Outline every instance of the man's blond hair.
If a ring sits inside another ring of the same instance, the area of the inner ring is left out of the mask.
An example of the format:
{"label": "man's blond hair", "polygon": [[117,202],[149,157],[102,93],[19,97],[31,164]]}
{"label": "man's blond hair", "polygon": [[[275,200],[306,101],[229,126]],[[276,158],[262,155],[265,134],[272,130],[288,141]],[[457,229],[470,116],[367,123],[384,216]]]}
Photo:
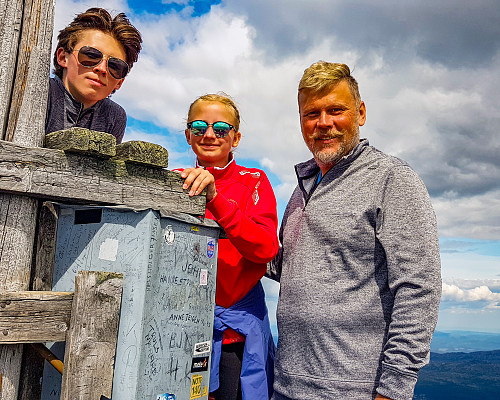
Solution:
{"label": "man's blond hair", "polygon": [[306,69],[299,83],[298,91],[300,92],[306,90],[316,94],[320,94],[332,88],[342,81],[347,82],[349,89],[355,100],[357,107],[359,108],[361,102],[361,98],[359,93],[358,84],[354,77],[352,77],[350,69],[346,64],[340,63],[332,63],[324,61],[318,61]]}

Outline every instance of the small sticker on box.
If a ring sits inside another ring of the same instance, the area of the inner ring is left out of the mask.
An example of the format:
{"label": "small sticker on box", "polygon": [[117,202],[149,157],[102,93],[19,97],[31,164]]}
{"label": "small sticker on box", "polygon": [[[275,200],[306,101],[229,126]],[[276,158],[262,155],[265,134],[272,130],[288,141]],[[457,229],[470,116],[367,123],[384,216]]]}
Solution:
{"label": "small sticker on box", "polygon": [[194,350],[193,355],[196,356],[208,353],[210,353],[211,349],[211,341],[207,341],[203,342],[197,343],[194,345]]}
{"label": "small sticker on box", "polygon": [[200,285],[205,286],[208,284],[208,270],[206,269],[201,269],[200,272]]}
{"label": "small sticker on box", "polygon": [[173,230],[171,225],[168,225],[165,230],[164,235],[165,242],[169,245],[171,245],[174,243],[175,239],[175,233]]}
{"label": "small sticker on box", "polygon": [[215,243],[216,243],[214,238],[208,238],[207,243],[207,256],[209,259],[213,258],[213,257],[215,253]]}
{"label": "small sticker on box", "polygon": [[191,382],[191,389],[190,400],[201,398],[202,394],[201,383],[202,385],[203,376],[201,375],[192,375]]}
{"label": "small sticker on box", "polygon": [[166,393],[157,396],[156,400],[175,400],[175,395],[173,394]]}
{"label": "small sticker on box", "polygon": [[200,372],[207,371],[208,369],[209,360],[209,356],[204,356],[202,357],[193,357],[192,362],[191,371],[192,373],[196,372]]}
{"label": "small sticker on box", "polygon": [[107,238],[101,245],[99,251],[99,259],[101,260],[112,261],[116,261],[116,259],[118,251],[119,241],[115,239]]}

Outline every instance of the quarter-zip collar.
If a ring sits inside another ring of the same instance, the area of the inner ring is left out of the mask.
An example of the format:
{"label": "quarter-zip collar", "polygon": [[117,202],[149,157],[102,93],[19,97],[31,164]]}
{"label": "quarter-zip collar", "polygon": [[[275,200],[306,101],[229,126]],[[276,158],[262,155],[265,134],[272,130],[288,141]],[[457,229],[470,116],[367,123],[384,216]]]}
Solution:
{"label": "quarter-zip collar", "polygon": [[74,98],[65,86],[62,80],[56,75],[54,78],[58,85],[61,91],[64,95],[64,107],[65,111],[63,115],[65,115],[64,122],[64,129],[73,128],[71,127],[77,126],[82,117],[86,114],[93,113],[100,104],[100,102],[98,102],[89,108],[85,109],[83,104]]}
{"label": "quarter-zip collar", "polygon": [[[312,159],[295,165],[295,169],[298,181],[298,184],[304,196],[305,201],[307,202],[317,186],[322,182],[317,180],[320,173],[320,169],[313,157]],[[360,143],[348,154],[346,156],[342,157],[340,161],[327,171],[327,173],[322,178],[322,180],[331,175],[347,169],[358,157],[369,144],[368,139],[361,139]]]}

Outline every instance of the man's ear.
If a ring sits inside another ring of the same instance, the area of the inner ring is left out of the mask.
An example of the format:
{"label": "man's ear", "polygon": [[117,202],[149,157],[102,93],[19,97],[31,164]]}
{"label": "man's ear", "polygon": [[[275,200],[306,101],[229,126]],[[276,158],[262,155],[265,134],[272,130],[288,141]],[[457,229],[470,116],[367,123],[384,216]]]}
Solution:
{"label": "man's ear", "polygon": [[67,62],[68,53],[61,47],[57,49],[57,54],[56,52],[57,57],[57,61],[60,66],[64,68],[67,68],[68,60]]}
{"label": "man's ear", "polygon": [[364,102],[361,102],[360,104],[358,122],[359,122],[359,126],[363,126],[365,124],[366,120],[366,107]]}
{"label": "man's ear", "polygon": [[185,132],[186,139],[188,144],[191,146],[190,131],[189,129],[186,129]]}

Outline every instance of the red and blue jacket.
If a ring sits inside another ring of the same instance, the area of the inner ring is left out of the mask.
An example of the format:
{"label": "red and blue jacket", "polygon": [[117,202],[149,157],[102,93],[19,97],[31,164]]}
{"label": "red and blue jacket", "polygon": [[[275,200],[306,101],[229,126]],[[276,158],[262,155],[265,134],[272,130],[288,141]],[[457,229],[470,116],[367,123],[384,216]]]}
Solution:
{"label": "red and blue jacket", "polygon": [[[266,175],[262,170],[254,168],[247,168],[236,164],[233,157],[224,168],[212,167],[205,168],[214,176],[217,193],[216,197],[207,203],[205,217],[216,221],[223,227],[228,239],[219,239],[216,296],[216,304],[225,308],[229,308],[247,295],[250,290],[255,287],[266,272],[268,263],[275,257],[279,248],[277,233],[278,220],[276,199],[270,183]],[[228,328],[224,333],[224,339],[223,344],[244,341],[245,337]],[[260,300],[265,306],[264,297]]]}

